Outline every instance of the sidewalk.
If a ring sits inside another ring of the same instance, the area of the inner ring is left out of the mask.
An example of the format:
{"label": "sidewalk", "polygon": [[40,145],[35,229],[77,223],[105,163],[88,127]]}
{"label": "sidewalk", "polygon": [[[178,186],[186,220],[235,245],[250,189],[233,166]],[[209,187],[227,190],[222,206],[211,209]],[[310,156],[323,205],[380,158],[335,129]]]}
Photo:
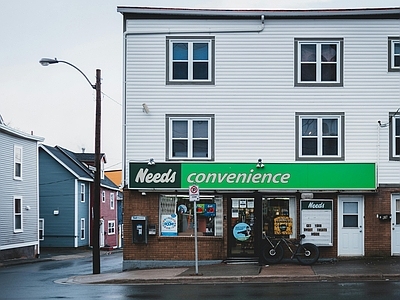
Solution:
{"label": "sidewalk", "polygon": [[[336,261],[320,261],[311,266],[300,265],[296,261],[284,260],[281,264],[261,266],[254,264],[227,264],[223,263],[210,265],[198,265],[198,274],[195,274],[194,261],[191,267],[133,270],[123,272],[80,275],[58,280],[57,283],[72,284],[209,284],[246,282],[257,283],[290,282],[314,282],[343,281],[348,282],[376,280],[381,281],[400,281],[400,257],[389,257],[387,258],[354,258],[340,259]],[[0,262],[0,267],[17,264],[42,262],[46,261],[75,259],[92,256],[92,250],[73,249],[57,250],[43,251],[38,259],[24,259]],[[102,251],[100,255],[118,255],[123,251],[119,249],[112,252]]]}
{"label": "sidewalk", "polygon": [[400,281],[400,257],[394,258],[367,258],[340,260],[335,262],[317,263],[311,266],[304,266],[292,261],[274,265],[266,266],[262,266],[247,264],[226,264],[222,263],[213,265],[199,266],[197,275],[194,267],[186,268],[174,268],[139,270],[127,271],[119,273],[78,276],[76,276],[60,281],[60,283],[91,284],[209,284],[245,282],[258,283],[287,282],[350,281],[362,281],[377,280],[384,281],[388,280],[395,281]]}

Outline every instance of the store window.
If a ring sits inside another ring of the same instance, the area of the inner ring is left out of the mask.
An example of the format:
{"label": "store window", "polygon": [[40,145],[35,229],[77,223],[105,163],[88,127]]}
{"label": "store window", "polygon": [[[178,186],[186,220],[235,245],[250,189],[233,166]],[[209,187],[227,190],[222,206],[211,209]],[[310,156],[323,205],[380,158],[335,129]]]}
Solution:
{"label": "store window", "polygon": [[305,113],[296,113],[296,142],[297,146],[296,157],[297,160],[314,160],[318,159],[325,160],[344,160],[344,113],[325,114]]}
{"label": "store window", "polygon": [[182,159],[212,160],[214,156],[214,115],[196,115],[192,116],[176,115],[166,115],[167,138],[167,149],[166,160],[184,160]]}
{"label": "store window", "polygon": [[263,224],[263,233],[269,236],[285,236],[293,238],[296,237],[296,220],[295,197],[265,197],[262,202]]}
{"label": "store window", "polygon": [[295,86],[343,86],[342,74],[343,72],[343,39],[327,39],[319,40],[299,39],[295,39]]}
{"label": "store window", "polygon": [[159,231],[161,236],[194,236],[194,212],[197,212],[197,230],[198,236],[222,236],[223,228],[222,197],[206,196],[201,196],[199,201],[195,202],[189,201],[189,196],[183,195],[161,195],[159,203],[160,206],[159,211],[160,229]]}
{"label": "store window", "polygon": [[214,84],[214,37],[205,37],[181,38],[178,37],[167,37],[167,84]]}

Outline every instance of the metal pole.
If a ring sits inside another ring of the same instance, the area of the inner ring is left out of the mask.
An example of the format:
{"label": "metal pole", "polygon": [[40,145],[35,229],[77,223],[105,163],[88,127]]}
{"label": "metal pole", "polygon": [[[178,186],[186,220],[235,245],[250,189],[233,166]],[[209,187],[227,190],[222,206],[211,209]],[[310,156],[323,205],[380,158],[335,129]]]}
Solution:
{"label": "metal pole", "polygon": [[197,201],[194,201],[194,222],[195,240],[195,274],[198,275],[198,246],[197,229]]}
{"label": "metal pole", "polygon": [[93,258],[93,274],[100,274],[100,207],[100,200],[101,166],[100,160],[101,130],[101,69],[96,69],[96,102],[95,125],[95,173],[94,186],[93,209],[93,224],[92,228]]}

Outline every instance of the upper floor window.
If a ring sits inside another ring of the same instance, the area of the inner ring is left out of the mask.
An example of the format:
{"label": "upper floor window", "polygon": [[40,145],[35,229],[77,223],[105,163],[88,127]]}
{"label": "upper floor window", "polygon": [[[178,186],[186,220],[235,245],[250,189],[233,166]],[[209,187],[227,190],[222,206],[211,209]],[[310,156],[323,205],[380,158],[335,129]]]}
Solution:
{"label": "upper floor window", "polygon": [[214,37],[194,37],[190,38],[172,37],[167,37],[167,84],[214,84]]}
{"label": "upper floor window", "polygon": [[167,156],[166,160],[181,159],[212,160],[214,157],[214,151],[213,147],[214,143],[214,118],[212,115],[192,116],[174,116],[166,115],[167,123]]}
{"label": "upper floor window", "polygon": [[80,200],[81,202],[85,202],[85,185],[83,184],[81,184],[80,193]]}
{"label": "upper floor window", "polygon": [[310,113],[298,113],[296,116],[296,143],[297,147],[296,156],[296,160],[344,160],[344,114],[340,113],[330,114],[323,114],[325,115]]}
{"label": "upper floor window", "polygon": [[388,68],[389,72],[394,71],[400,71],[400,38],[398,37],[389,37],[388,42]]}
{"label": "upper floor window", "polygon": [[114,209],[115,205],[114,196],[115,194],[114,193],[110,193],[110,209]]}
{"label": "upper floor window", "polygon": [[14,146],[14,179],[22,180],[22,147],[18,146]]}
{"label": "upper floor window", "polygon": [[102,202],[105,203],[106,199],[106,195],[105,191],[102,191],[102,197],[101,195],[102,199]]}
{"label": "upper floor window", "polygon": [[389,122],[390,132],[391,132],[389,141],[390,145],[390,160],[400,160],[400,114],[399,116],[397,111],[396,113],[391,113],[390,115],[391,121]]}
{"label": "upper floor window", "polygon": [[295,86],[343,86],[343,39],[325,39],[321,40],[299,39],[295,39]]}

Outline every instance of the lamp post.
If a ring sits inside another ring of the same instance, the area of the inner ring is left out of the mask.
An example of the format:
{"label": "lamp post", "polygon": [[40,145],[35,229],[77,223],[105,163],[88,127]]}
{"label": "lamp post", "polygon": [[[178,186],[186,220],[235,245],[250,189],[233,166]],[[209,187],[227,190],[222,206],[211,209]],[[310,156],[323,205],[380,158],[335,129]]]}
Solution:
{"label": "lamp post", "polygon": [[100,157],[100,149],[101,127],[101,70],[96,68],[96,83],[92,84],[86,75],[78,68],[74,65],[66,61],[54,59],[47,58],[43,58],[39,61],[42,66],[47,66],[50,64],[60,63],[64,63],[74,68],[82,74],[92,88],[96,90],[96,101],[95,124],[95,169],[94,187],[93,210],[92,236],[93,256],[93,274],[100,274],[100,247],[99,243],[100,227],[100,174],[101,170]]}

